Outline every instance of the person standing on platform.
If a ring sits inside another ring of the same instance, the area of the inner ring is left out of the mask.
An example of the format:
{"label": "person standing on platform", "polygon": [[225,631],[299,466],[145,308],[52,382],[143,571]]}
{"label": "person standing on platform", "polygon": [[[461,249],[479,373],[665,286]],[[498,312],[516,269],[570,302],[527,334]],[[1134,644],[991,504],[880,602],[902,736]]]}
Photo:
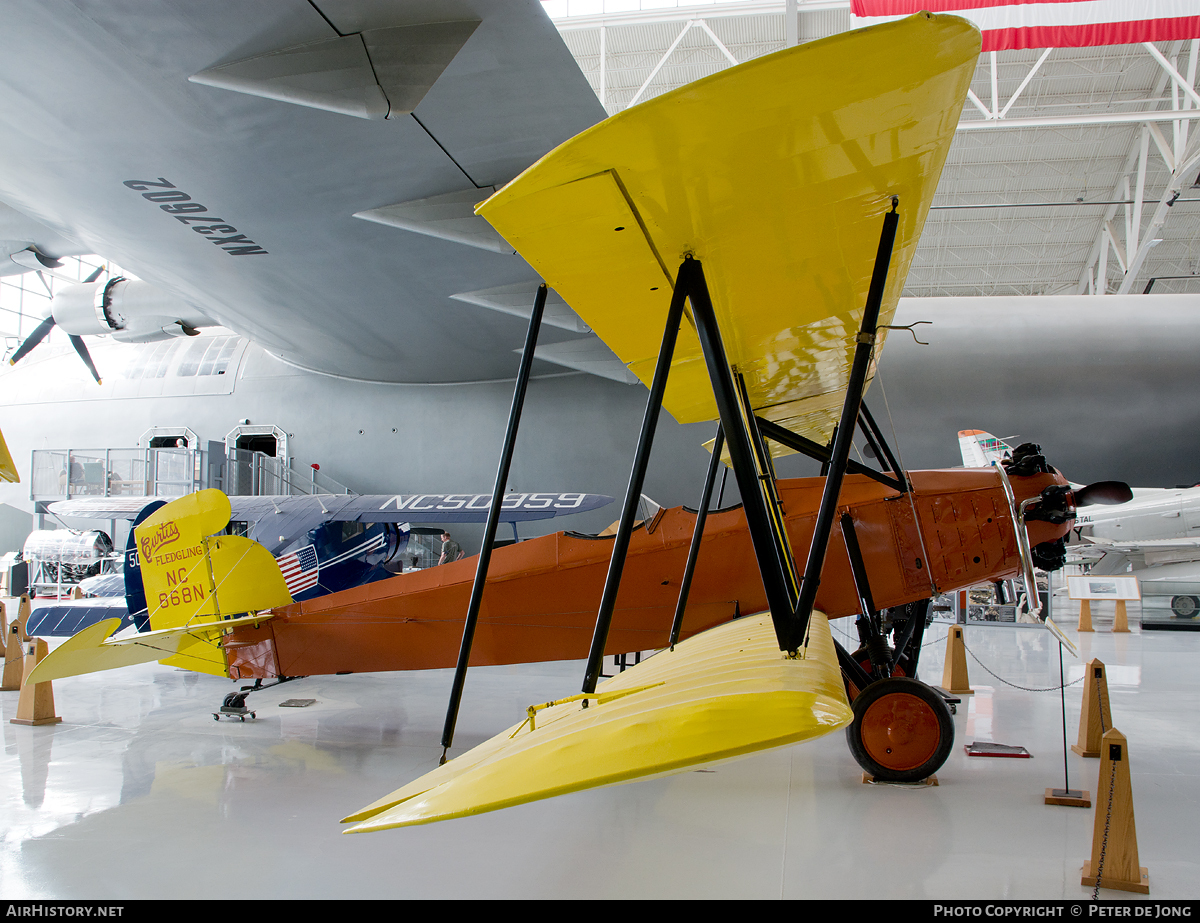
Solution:
{"label": "person standing on platform", "polygon": [[455,561],[463,557],[463,550],[461,546],[453,540],[448,532],[443,531],[440,536],[443,543],[442,551],[438,563],[440,565],[444,563]]}

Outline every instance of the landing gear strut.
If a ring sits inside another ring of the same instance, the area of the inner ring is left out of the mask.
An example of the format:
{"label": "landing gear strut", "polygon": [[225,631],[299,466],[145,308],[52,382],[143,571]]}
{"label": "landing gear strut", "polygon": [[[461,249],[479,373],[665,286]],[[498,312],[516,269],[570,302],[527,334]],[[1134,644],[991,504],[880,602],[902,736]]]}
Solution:
{"label": "landing gear strut", "polygon": [[[929,600],[875,613],[866,593],[864,607],[871,616],[858,618],[858,626],[862,648],[840,659],[855,717],[846,732],[849,749],[861,768],[877,781],[917,782],[935,773],[950,755],[954,738],[953,711],[939,692],[910,676],[915,674],[928,613]],[[852,522],[842,521],[853,566],[859,566]],[[878,670],[868,654],[871,647],[884,652],[884,670]],[[893,633],[895,648],[887,646],[887,633]]]}

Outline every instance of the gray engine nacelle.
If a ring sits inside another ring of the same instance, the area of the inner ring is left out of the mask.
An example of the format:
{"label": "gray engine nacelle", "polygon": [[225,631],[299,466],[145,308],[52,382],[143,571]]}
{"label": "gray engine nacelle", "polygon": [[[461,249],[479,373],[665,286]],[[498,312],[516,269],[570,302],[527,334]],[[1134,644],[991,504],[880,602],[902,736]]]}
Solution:
{"label": "gray engine nacelle", "polygon": [[115,276],[106,281],[73,285],[56,295],[52,303],[52,312],[56,325],[71,335],[109,335],[121,342],[141,343],[181,336],[196,336],[196,328],[214,325],[213,321],[185,302],[156,289],[146,282]]}

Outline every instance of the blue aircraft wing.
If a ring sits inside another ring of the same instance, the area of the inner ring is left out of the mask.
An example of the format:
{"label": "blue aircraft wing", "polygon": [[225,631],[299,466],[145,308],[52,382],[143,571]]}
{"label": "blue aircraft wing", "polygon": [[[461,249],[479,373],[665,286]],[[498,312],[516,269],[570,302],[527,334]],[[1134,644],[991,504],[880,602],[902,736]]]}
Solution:
{"label": "blue aircraft wing", "polygon": [[[327,494],[296,496],[231,496],[232,520],[249,522],[270,521],[281,524],[295,518],[312,523],[339,521],[371,522],[458,523],[487,521],[491,494],[415,494],[353,495]],[[547,519],[601,508],[614,500],[610,496],[573,492],[508,493],[503,501],[500,520],[504,522],[521,522]],[[55,515],[102,519],[134,519],[148,503],[164,498],[142,497],[79,497],[50,504],[49,511]],[[289,534],[296,535],[308,530],[291,529]],[[288,535],[289,530],[276,530]]]}
{"label": "blue aircraft wing", "polygon": [[122,618],[120,630],[132,623],[124,596],[116,597],[104,597],[74,600],[58,600],[33,608],[27,620],[26,633],[33,637],[69,637],[103,619],[112,618]]}

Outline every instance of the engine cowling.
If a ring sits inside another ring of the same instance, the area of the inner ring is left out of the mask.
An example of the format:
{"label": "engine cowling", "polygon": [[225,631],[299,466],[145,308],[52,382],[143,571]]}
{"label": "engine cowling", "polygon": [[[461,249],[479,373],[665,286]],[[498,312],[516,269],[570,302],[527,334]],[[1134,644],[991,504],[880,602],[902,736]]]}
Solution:
{"label": "engine cowling", "polygon": [[148,342],[179,336],[195,336],[198,328],[215,324],[212,320],[187,303],[155,288],[146,282],[116,276],[106,281],[72,285],[56,295],[51,306],[55,324],[71,335],[108,335],[121,342]]}

